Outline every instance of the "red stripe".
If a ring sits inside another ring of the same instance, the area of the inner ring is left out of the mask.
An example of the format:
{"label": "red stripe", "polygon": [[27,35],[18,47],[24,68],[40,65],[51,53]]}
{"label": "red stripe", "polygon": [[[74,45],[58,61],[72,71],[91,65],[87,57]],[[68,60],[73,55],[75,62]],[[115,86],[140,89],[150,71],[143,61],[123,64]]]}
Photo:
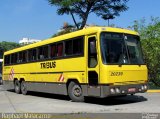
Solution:
{"label": "red stripe", "polygon": [[64,81],[64,76],[62,74],[61,81]]}
{"label": "red stripe", "polygon": [[58,81],[64,81],[64,77],[63,74],[61,74]]}
{"label": "red stripe", "polygon": [[9,80],[13,80],[14,78],[14,69],[12,68],[9,75]]}
{"label": "red stripe", "polygon": [[58,81],[61,81],[62,74],[61,74]]}

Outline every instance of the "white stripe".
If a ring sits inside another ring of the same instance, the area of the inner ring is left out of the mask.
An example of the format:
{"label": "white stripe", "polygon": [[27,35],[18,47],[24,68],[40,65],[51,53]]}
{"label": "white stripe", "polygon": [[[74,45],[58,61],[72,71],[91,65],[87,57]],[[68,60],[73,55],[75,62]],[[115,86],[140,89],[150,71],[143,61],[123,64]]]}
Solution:
{"label": "white stripe", "polygon": [[64,79],[64,76],[62,74],[60,80],[61,81],[65,80]]}

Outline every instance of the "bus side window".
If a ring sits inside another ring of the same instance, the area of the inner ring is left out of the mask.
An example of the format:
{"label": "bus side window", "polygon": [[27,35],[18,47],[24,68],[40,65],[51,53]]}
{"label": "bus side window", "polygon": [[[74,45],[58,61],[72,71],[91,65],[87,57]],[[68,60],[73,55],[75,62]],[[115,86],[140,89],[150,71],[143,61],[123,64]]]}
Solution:
{"label": "bus side window", "polygon": [[32,50],[29,50],[28,53],[28,61],[31,61],[32,59]]}
{"label": "bus side window", "polygon": [[35,49],[33,49],[33,53],[32,60],[36,61],[35,60],[37,59],[37,50]]}
{"label": "bus side window", "polygon": [[12,54],[11,55],[11,64],[15,64],[18,63],[18,54],[16,53]]}
{"label": "bus side window", "polygon": [[73,40],[69,40],[65,41],[65,56],[69,56],[73,55]]}
{"label": "bus side window", "polygon": [[19,52],[19,56],[18,63],[21,63],[23,60],[23,52]]}
{"label": "bus side window", "polygon": [[63,55],[63,43],[59,43],[58,45],[57,43],[57,56],[59,57]]}
{"label": "bus side window", "polygon": [[48,46],[49,45],[43,47],[43,54],[45,59],[49,58],[48,57]]}
{"label": "bus side window", "polygon": [[73,53],[74,55],[78,55],[83,54],[83,49],[84,43],[83,45],[84,41],[83,43],[83,37],[80,37],[74,40],[73,41]]}
{"label": "bus side window", "polygon": [[27,51],[23,51],[23,54],[22,61],[25,62],[27,61]]}
{"label": "bus side window", "polygon": [[5,58],[4,63],[5,65],[9,65],[10,63],[10,56],[12,55],[6,55]]}
{"label": "bus side window", "polygon": [[28,60],[31,61],[35,61],[37,58],[37,50],[36,49],[32,49],[30,50],[29,51],[28,56]]}
{"label": "bus side window", "polygon": [[65,41],[65,56],[69,56],[74,57],[72,56],[82,55],[84,51],[83,49],[84,47],[83,37],[76,37],[78,38],[70,39]]}
{"label": "bus side window", "polygon": [[38,59],[41,59],[39,60],[43,59],[47,59],[48,57],[48,45],[40,47],[38,49]]}
{"label": "bus side window", "polygon": [[43,51],[43,47],[39,47],[38,50],[38,59],[44,59]]}
{"label": "bus side window", "polygon": [[52,58],[56,57],[56,51],[57,53],[56,48],[56,44],[52,44],[50,47],[50,57]]}

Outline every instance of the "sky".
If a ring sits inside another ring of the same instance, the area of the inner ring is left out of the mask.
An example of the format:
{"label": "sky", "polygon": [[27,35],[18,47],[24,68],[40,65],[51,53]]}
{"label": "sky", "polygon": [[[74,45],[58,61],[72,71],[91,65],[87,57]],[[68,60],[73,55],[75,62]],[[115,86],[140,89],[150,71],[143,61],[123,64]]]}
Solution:
{"label": "sky", "polygon": [[[50,6],[47,0],[0,0],[0,41],[16,42],[18,43],[22,38],[26,38],[43,40],[49,38],[54,34],[62,27],[64,22],[68,22],[69,23],[74,24],[72,19],[71,16],[67,15],[59,16],[56,12],[57,8],[54,6]],[[160,4],[160,0],[129,0],[130,1],[126,5],[130,8],[126,11],[119,14],[121,15],[117,17],[113,20],[110,20],[110,24],[115,24],[115,25],[123,28],[127,28],[127,26],[129,26],[133,25],[134,20],[139,20],[145,17],[148,21],[149,20],[151,16],[156,17],[160,17],[160,10],[159,8]],[[91,14],[88,19],[87,24],[106,25],[107,27],[107,21],[103,20],[95,15]]]}

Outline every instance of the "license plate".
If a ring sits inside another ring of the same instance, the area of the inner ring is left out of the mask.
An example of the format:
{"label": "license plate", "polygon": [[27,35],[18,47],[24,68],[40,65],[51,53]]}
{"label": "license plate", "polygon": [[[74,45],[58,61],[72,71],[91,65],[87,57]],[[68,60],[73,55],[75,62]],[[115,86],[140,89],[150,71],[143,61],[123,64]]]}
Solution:
{"label": "license plate", "polygon": [[128,92],[136,92],[136,88],[130,88],[129,87]]}

